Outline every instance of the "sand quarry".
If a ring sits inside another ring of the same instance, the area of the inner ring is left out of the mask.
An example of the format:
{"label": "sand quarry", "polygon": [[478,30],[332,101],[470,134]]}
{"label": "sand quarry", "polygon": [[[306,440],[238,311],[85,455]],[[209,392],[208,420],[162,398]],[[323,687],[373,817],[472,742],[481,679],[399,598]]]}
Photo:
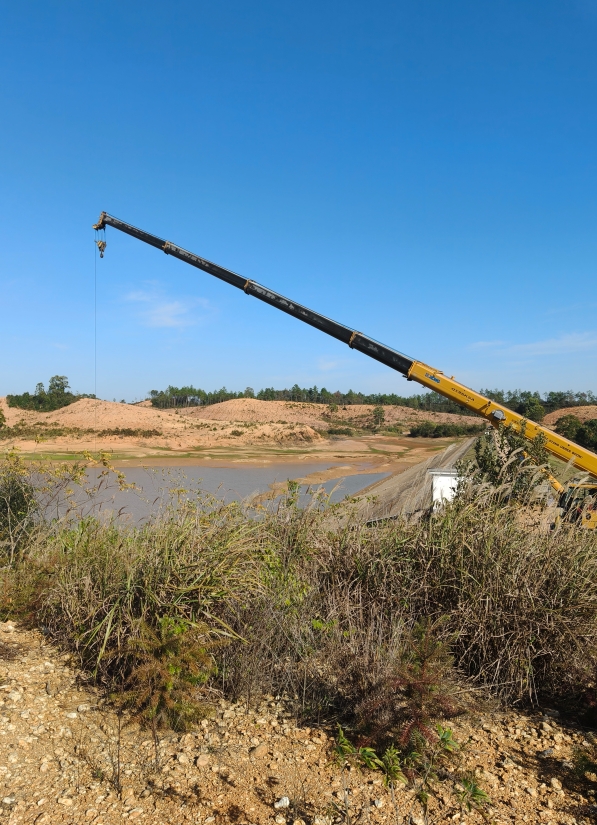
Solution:
{"label": "sand quarry", "polygon": [[[394,476],[432,458],[459,438],[430,439],[408,437],[410,426],[425,420],[463,424],[481,422],[477,417],[430,412],[395,406],[384,407],[385,427],[397,427],[402,433],[378,433],[368,429],[373,423],[373,405],[354,405],[340,408],[332,413],[326,405],[251,399],[237,399],[209,406],[172,410],[155,409],[148,400],[134,405],[85,398],[55,412],[41,413],[8,407],[5,398],[0,398],[0,404],[12,433],[0,442],[0,448],[17,447],[25,457],[64,458],[80,456],[85,450],[95,454],[101,450],[110,453],[115,466],[176,466],[208,464],[212,466],[265,465],[274,463],[329,462],[329,470],[305,477],[308,482],[322,482],[336,476],[339,468],[344,475],[366,472],[389,472]],[[571,412],[583,420],[597,417],[597,406],[556,411],[547,416],[544,423],[553,427],[558,418]],[[328,436],[329,428],[354,428],[355,436]],[[124,435],[116,430],[129,430]]]}
{"label": "sand quarry", "polygon": [[[305,403],[260,401],[255,399],[237,399],[209,406],[174,410],[155,409],[148,401],[134,405],[90,399],[83,399],[55,412],[41,413],[8,407],[5,399],[1,397],[0,402],[8,427],[18,429],[0,443],[1,448],[17,447],[25,457],[58,458],[80,456],[85,450],[95,454],[101,450],[111,453],[115,466],[170,466],[208,463],[212,466],[256,465],[285,462],[330,462],[330,470],[307,480],[320,482],[336,475],[339,465],[345,475],[366,471],[401,472],[445,449],[454,439],[409,438],[409,426],[424,420],[460,423],[480,423],[477,417],[420,411],[402,407],[385,407],[386,426],[397,426],[403,433],[382,434],[363,430],[372,423],[373,406],[355,405],[339,409],[332,414],[327,406]],[[328,430],[335,427],[351,427],[362,433],[353,437],[328,435]],[[114,434],[116,429],[134,431],[130,434]]]}

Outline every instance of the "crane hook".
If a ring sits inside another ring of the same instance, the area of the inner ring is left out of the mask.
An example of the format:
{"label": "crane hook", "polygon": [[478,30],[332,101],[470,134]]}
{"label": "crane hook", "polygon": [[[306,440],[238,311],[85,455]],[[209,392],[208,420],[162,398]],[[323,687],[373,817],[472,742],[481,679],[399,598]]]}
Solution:
{"label": "crane hook", "polygon": [[98,240],[97,239],[96,244],[100,252],[100,258],[103,258],[105,249],[106,249],[107,243],[105,240]]}

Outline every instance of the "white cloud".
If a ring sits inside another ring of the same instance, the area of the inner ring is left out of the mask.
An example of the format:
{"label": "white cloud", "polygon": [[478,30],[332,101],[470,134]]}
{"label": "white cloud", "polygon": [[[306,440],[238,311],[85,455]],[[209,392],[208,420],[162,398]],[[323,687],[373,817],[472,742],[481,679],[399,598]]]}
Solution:
{"label": "white cloud", "polygon": [[125,296],[125,300],[140,305],[139,316],[146,326],[156,328],[182,328],[195,324],[202,319],[192,312],[199,306],[205,310],[211,310],[211,304],[205,299],[195,297],[182,300],[170,299],[157,288],[153,288],[149,290],[136,290]]}
{"label": "white cloud", "polygon": [[533,355],[543,356],[544,355],[557,355],[577,352],[591,350],[597,347],[597,333],[591,332],[584,333],[574,333],[562,335],[558,337],[530,343],[513,345],[509,349],[509,351],[516,354]]}
{"label": "white cloud", "polygon": [[475,342],[469,345],[469,349],[481,349],[496,348],[505,345],[506,342],[501,340],[495,340],[491,341],[481,341]]}
{"label": "white cloud", "polygon": [[341,366],[341,362],[337,360],[326,359],[322,357],[318,359],[318,368],[320,371],[327,372],[335,369]]}
{"label": "white cloud", "polygon": [[506,355],[531,356],[544,356],[563,355],[592,350],[597,348],[597,332],[584,332],[565,334],[555,337],[538,341],[518,344],[510,344],[501,341],[489,342],[477,342],[471,345],[471,349],[491,349],[497,354]]}

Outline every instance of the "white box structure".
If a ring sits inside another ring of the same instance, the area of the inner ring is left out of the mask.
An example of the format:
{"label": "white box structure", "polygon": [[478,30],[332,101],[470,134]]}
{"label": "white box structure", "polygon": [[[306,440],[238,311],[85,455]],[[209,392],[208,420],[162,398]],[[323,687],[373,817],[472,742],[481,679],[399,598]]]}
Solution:
{"label": "white box structure", "polygon": [[458,481],[458,474],[456,470],[450,470],[430,469],[428,472],[432,480],[432,498],[434,510],[440,509],[443,503],[452,501],[456,492]]}

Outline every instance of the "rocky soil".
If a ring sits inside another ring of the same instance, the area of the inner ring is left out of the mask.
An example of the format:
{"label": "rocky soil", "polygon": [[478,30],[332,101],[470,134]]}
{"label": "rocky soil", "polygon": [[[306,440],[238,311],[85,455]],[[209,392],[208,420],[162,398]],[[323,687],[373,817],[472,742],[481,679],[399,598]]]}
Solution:
{"label": "rocky soil", "polygon": [[[125,724],[84,684],[65,656],[48,644],[42,634],[7,623],[0,624],[0,823],[88,823],[110,825],[126,820],[163,825],[169,823],[309,825],[407,823],[422,825],[425,821],[413,789],[400,785],[393,797],[378,773],[355,769],[341,771],[333,756],[333,729],[300,727],[283,702],[269,696],[254,707],[220,701],[212,715],[191,734],[160,736],[157,755],[148,732]],[[430,804],[428,823],[595,823],[594,799],[597,776],[578,772],[578,752],[595,754],[592,733],[560,721],[553,711],[528,715],[508,712],[462,717],[451,726],[461,749],[446,766]],[[484,814],[460,808],[457,798],[457,773],[473,772],[493,803]]]}

